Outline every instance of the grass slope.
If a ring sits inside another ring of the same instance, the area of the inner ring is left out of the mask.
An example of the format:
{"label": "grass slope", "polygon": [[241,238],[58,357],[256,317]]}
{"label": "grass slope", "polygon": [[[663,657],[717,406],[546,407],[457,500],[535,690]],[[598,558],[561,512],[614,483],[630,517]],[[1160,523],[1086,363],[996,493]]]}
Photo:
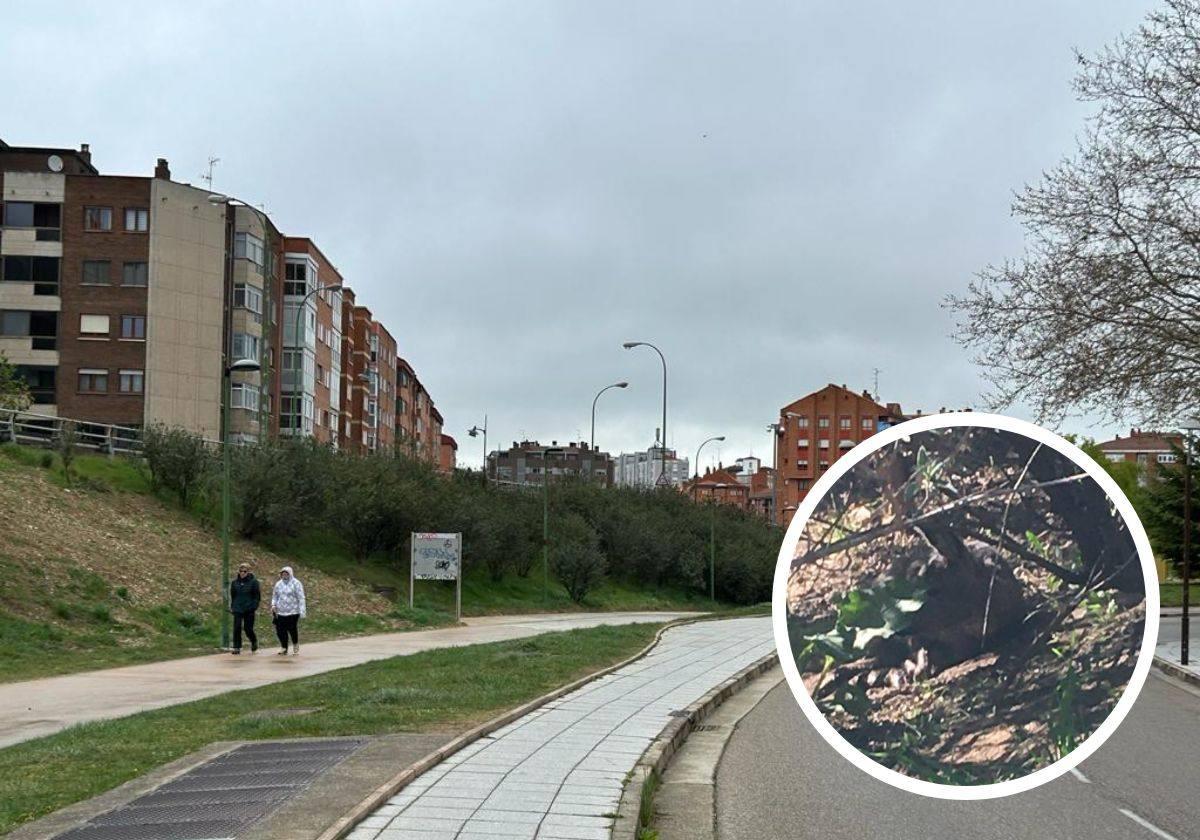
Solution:
{"label": "grass slope", "polygon": [[[67,483],[59,459],[49,451],[0,444],[0,637],[0,682],[211,652],[219,642],[219,588],[220,540],[198,517],[153,494],[146,473],[135,461],[80,454],[74,461],[75,480]],[[265,545],[236,540],[231,551],[233,566],[244,560],[251,564],[267,589],[280,565],[292,564],[305,583],[310,607],[303,633],[310,640],[442,624],[453,621],[454,585],[424,581],[416,587],[415,610],[408,610],[408,558],[376,556],[364,562],[354,561],[334,534],[320,530]],[[580,610],[553,577],[545,587],[540,561],[530,576],[492,581],[483,570],[465,569],[462,602],[464,615]],[[709,610],[718,605],[681,589],[635,587],[610,580],[588,595],[582,610]],[[270,621],[260,616],[260,634],[271,635]]]}
{"label": "grass slope", "polygon": [[372,734],[401,731],[459,731],[566,683],[633,655],[651,640],[659,624],[638,624],[567,631],[521,640],[433,651],[375,662],[316,676],[229,694],[111,721],[83,724],[57,734],[0,750],[0,833],[65,806],[97,795],[216,740]]}

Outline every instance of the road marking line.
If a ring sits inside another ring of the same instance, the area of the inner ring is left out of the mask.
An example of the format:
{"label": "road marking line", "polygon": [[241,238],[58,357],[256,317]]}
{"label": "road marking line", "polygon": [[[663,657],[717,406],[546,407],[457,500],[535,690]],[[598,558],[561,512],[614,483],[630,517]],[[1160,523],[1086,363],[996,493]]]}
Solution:
{"label": "road marking line", "polygon": [[1090,784],[1090,780],[1080,771],[1076,768],[1072,767],[1069,772],[1077,778],[1081,782]]}
{"label": "road marking line", "polygon": [[1122,808],[1120,812],[1146,829],[1165,840],[1176,840],[1178,839],[1130,811]]}

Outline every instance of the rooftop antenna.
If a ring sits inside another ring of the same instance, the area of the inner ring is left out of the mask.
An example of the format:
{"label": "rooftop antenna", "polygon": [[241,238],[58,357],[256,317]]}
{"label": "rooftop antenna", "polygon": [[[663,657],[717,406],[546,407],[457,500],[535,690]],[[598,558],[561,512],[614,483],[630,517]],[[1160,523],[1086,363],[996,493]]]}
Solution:
{"label": "rooftop antenna", "polygon": [[213,173],[215,165],[220,162],[220,157],[210,156],[208,159],[208,163],[207,174],[202,174],[199,176],[201,180],[205,182],[209,190],[212,191]]}
{"label": "rooftop antenna", "polygon": [[874,382],[874,399],[878,402],[880,398],[879,393],[879,375],[881,371],[878,367],[873,368]]}

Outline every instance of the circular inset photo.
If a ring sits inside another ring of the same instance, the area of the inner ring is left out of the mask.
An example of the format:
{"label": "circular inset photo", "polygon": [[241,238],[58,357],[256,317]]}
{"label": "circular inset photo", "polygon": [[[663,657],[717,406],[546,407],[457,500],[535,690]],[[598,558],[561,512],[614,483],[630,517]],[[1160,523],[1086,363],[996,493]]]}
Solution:
{"label": "circular inset photo", "polygon": [[1157,579],[1149,543],[1127,499],[1103,469],[1069,441],[1031,424],[996,415],[967,412],[917,418],[878,433],[834,463],[802,501],[784,539],[775,578],[773,608],[776,641],[787,680],[810,721],[841,754],[875,777],[912,792],[951,799],[983,799],[1019,792],[1051,780],[1086,758],[1113,732],[1136,698],[1151,664],[1158,623]]}

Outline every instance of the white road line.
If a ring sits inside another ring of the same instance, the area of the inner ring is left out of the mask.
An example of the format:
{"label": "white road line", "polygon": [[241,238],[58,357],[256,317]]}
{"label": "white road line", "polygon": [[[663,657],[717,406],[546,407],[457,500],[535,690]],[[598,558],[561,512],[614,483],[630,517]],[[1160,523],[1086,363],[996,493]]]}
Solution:
{"label": "white road line", "polygon": [[1073,775],[1080,781],[1084,783],[1090,784],[1090,780],[1080,771],[1076,768],[1072,767],[1069,772]]}
{"label": "white road line", "polygon": [[1165,840],[1178,840],[1174,836],[1166,832],[1132,812],[1122,808],[1120,812],[1149,831]]}

